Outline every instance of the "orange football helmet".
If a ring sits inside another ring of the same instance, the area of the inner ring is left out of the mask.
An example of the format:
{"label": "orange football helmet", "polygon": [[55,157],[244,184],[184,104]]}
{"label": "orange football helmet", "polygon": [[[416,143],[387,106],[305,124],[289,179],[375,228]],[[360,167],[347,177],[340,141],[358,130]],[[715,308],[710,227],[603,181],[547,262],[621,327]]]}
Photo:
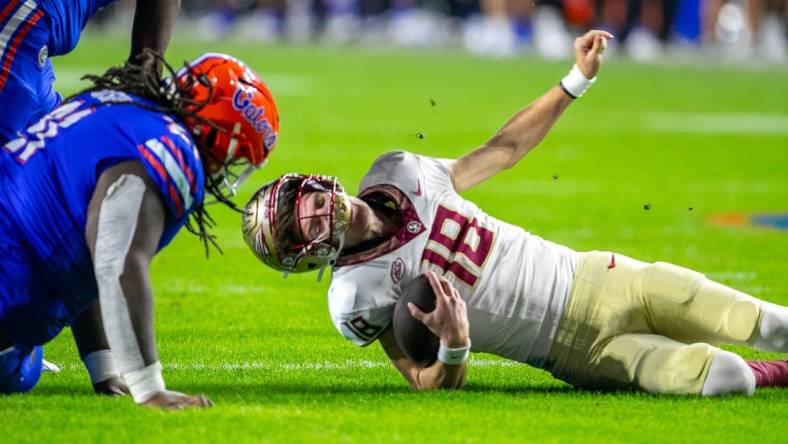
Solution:
{"label": "orange football helmet", "polygon": [[256,169],[261,167],[276,144],[279,131],[279,119],[277,109],[271,92],[255,71],[239,60],[225,54],[207,53],[188,63],[176,75],[177,86],[185,100],[193,102],[190,110],[196,117],[187,117],[184,122],[194,138],[203,158],[207,176],[225,197],[233,196],[241,183]]}

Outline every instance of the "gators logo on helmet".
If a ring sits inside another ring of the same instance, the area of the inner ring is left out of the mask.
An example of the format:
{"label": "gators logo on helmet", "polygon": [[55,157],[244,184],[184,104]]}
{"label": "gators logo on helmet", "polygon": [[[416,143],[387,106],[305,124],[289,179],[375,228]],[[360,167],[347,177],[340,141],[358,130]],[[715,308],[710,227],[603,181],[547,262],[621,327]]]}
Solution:
{"label": "gators logo on helmet", "polygon": [[256,72],[239,60],[225,54],[207,53],[189,63],[177,73],[176,80],[180,89],[190,96],[185,98],[194,102],[193,111],[197,118],[187,118],[185,122],[203,155],[207,173],[214,182],[223,185],[220,190],[223,194],[234,195],[237,188],[255,169],[261,167],[276,144],[279,131],[279,117],[272,94]]}

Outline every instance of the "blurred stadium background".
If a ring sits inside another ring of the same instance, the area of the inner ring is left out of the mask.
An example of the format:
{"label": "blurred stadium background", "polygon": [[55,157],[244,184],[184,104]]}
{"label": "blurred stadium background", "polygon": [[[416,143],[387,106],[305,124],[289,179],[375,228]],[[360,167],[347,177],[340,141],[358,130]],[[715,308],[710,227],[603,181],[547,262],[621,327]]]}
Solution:
{"label": "blurred stadium background", "polygon": [[[564,59],[571,56],[571,37],[593,27],[608,30],[617,36],[610,53],[643,62],[723,60],[780,63],[786,61],[788,0],[183,0],[182,22],[177,27],[178,33],[193,39],[214,41],[228,38],[259,42],[300,42],[317,41],[341,45],[352,44],[370,46],[391,45],[420,48],[461,47],[478,54],[495,57],[514,57],[524,53],[537,53],[548,59]],[[93,22],[94,28],[117,32],[126,29],[133,13],[134,0],[124,0],[107,9]]]}

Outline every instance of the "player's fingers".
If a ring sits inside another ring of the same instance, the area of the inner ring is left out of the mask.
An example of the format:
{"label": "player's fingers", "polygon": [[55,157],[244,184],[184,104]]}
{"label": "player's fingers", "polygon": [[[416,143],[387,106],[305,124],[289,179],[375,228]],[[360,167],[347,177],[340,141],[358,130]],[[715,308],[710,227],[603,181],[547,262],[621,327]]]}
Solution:
{"label": "player's fingers", "polygon": [[426,315],[426,313],[425,313],[419,309],[416,305],[412,303],[408,303],[407,306],[412,317],[421,322],[423,322]]}
{"label": "player's fingers", "polygon": [[194,396],[187,396],[179,399],[178,406],[177,408],[181,408],[200,407],[200,408],[207,407],[212,407],[213,405],[211,401],[207,397],[203,395],[198,395]]}
{"label": "player's fingers", "polygon": [[600,50],[602,43],[600,42],[604,39],[600,36],[596,35],[594,35],[593,43],[590,52],[592,55],[596,55],[600,53],[601,49]]}
{"label": "player's fingers", "polygon": [[607,39],[614,39],[614,36],[610,33],[606,31],[602,30],[591,30],[593,31],[589,31],[589,33],[594,35],[595,36],[599,36],[603,37]]}
{"label": "player's fingers", "polygon": [[451,283],[447,278],[443,277],[439,277],[439,281],[441,285],[443,291],[447,298],[452,299],[455,297],[454,292],[454,288]]}
{"label": "player's fingers", "polygon": [[435,295],[436,304],[436,308],[443,305],[443,298],[445,297],[445,293],[437,275],[431,271],[427,271],[426,275]]}
{"label": "player's fingers", "polygon": [[608,42],[607,44],[608,39],[604,37],[600,37],[600,53],[602,53],[606,50],[607,46]]}

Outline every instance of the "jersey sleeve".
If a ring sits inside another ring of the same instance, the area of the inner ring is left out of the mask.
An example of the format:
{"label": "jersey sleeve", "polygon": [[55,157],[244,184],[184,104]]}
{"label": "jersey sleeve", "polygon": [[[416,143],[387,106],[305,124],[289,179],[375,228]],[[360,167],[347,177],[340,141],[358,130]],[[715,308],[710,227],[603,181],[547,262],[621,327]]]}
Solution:
{"label": "jersey sleeve", "polygon": [[365,292],[362,285],[353,280],[346,277],[340,277],[332,280],[329,292],[329,308],[333,323],[342,336],[359,346],[367,346],[373,342],[391,325],[394,309],[394,302],[378,305],[369,292]]}
{"label": "jersey sleeve", "polygon": [[182,133],[182,127],[172,122],[160,136],[148,138],[145,142],[138,144],[136,148],[138,156],[156,185],[169,212],[172,217],[179,220],[184,218],[192,208],[195,202],[199,202],[202,198],[202,170],[195,146],[189,137]]}
{"label": "jersey sleeve", "polygon": [[376,159],[363,179],[360,189],[364,189],[382,183],[393,184],[404,190],[415,190],[418,196],[422,189],[437,191],[452,190],[453,186],[451,176],[445,165],[435,158],[419,155],[404,151],[396,151],[384,154]]}

